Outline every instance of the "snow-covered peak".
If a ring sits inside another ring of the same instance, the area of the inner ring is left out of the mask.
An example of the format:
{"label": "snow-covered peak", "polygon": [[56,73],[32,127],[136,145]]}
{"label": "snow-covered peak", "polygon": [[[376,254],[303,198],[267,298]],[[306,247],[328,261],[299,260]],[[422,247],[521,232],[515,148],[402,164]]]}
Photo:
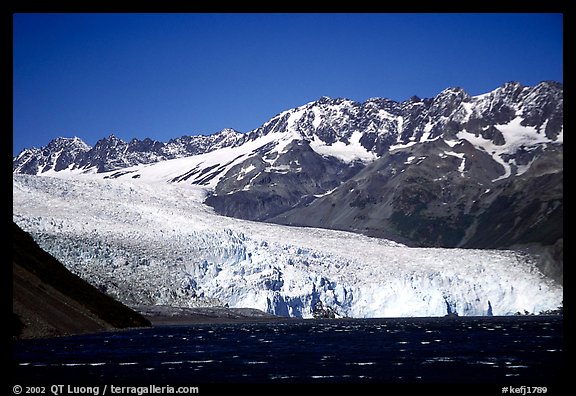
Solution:
{"label": "snow-covered peak", "polygon": [[456,112],[463,102],[467,102],[470,100],[470,96],[462,89],[457,87],[455,88],[448,88],[439,93],[434,99],[429,110],[429,115],[435,118],[444,117],[450,117]]}
{"label": "snow-covered peak", "polygon": [[52,140],[47,146],[48,149],[65,149],[70,148],[84,150],[86,151],[90,149],[90,146],[80,139],[81,138],[75,137],[68,138],[66,137],[59,137]]}
{"label": "snow-covered peak", "polygon": [[330,144],[339,140],[346,135],[350,135],[351,131],[345,126],[350,124],[350,120],[358,110],[359,104],[353,101],[342,98],[332,99],[328,97],[321,97],[320,99],[295,108],[284,111],[277,115],[253,132],[255,136],[262,136],[271,133],[284,133],[289,132],[309,140],[319,139]]}
{"label": "snow-covered peak", "polygon": [[100,140],[100,141],[105,142],[122,142],[123,140],[115,135],[114,133],[110,133],[108,136]]}
{"label": "snow-covered peak", "polygon": [[325,104],[329,104],[332,100],[330,97],[326,96],[321,96],[317,101],[309,103],[312,104],[317,104],[321,105]]}
{"label": "snow-covered peak", "polygon": [[219,133],[220,135],[225,136],[233,136],[235,137],[242,133],[232,128],[223,128]]}
{"label": "snow-covered peak", "polygon": [[77,158],[80,157],[90,150],[90,146],[77,137],[69,138],[63,137],[59,137],[49,142],[46,146],[40,149],[33,148],[31,149],[25,149],[17,156],[13,160],[13,173],[20,173],[37,174],[49,171],[53,171],[58,172],[73,166]]}
{"label": "snow-covered peak", "polygon": [[441,101],[442,100],[446,100],[446,98],[453,97],[460,97],[464,99],[466,99],[470,96],[468,94],[463,88],[459,87],[450,87],[443,90],[437,95],[436,94],[435,100]]}
{"label": "snow-covered peak", "polygon": [[211,149],[215,149],[230,146],[235,144],[245,136],[244,134],[231,128],[226,128],[215,134],[208,136],[211,141],[212,145]]}

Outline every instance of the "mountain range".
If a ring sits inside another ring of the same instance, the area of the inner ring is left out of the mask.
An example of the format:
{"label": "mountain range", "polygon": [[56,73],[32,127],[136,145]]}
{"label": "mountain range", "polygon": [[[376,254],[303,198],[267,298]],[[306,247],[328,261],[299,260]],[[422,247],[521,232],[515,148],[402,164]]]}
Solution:
{"label": "mountain range", "polygon": [[410,246],[478,248],[522,248],[537,252],[541,258],[541,267],[550,276],[562,281],[563,245],[563,85],[555,82],[544,82],[531,87],[513,81],[482,95],[470,96],[461,88],[447,88],[433,98],[421,99],[415,96],[403,102],[380,98],[371,98],[362,103],[346,99],[324,97],[299,107],[281,112],[258,128],[246,133],[226,129],[209,136],[183,136],[165,143],[148,139],[126,142],[112,135],[99,141],[92,148],[78,138],[57,138],[44,147],[26,149],[13,159],[13,173],[65,177],[71,176],[154,181],[175,184],[193,184],[206,187],[205,203],[221,214],[232,217],[296,226],[318,227],[348,231],[394,240]]}

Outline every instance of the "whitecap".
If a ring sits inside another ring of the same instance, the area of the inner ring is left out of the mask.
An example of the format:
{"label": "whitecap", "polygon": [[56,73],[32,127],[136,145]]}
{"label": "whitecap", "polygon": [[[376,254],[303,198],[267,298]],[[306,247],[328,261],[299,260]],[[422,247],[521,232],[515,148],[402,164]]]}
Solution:
{"label": "whitecap", "polygon": [[190,360],[186,362],[196,364],[201,363],[210,363],[217,362],[214,360]]}
{"label": "whitecap", "polygon": [[348,365],[356,365],[360,366],[371,365],[378,364],[375,362],[353,362],[349,363],[345,363]]}

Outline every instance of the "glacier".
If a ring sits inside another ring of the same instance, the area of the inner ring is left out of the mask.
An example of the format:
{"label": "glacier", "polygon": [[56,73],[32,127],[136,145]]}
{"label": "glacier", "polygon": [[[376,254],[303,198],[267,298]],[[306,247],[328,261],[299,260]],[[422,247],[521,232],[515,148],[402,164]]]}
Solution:
{"label": "glacier", "polygon": [[59,260],[70,270],[124,303],[130,305],[166,305],[185,307],[227,306],[237,308],[255,308],[281,316],[311,318],[317,305],[331,308],[340,318],[443,316],[452,311],[460,315],[511,315],[519,312],[538,313],[562,306],[563,286],[541,274],[531,256],[510,250],[493,250],[414,248],[394,242],[342,231],[293,227],[254,222],[221,216],[202,203],[208,189],[199,186],[161,181],[103,179],[101,174],[64,177],[13,175],[13,221],[30,233],[41,247]]}

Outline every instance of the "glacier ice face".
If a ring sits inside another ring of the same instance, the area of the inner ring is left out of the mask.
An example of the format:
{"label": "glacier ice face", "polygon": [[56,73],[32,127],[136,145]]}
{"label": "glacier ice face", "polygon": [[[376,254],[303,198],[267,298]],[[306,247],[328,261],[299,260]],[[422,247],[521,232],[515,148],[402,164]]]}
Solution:
{"label": "glacier ice face", "polygon": [[461,315],[486,315],[491,304],[493,315],[507,315],[526,311],[533,313],[556,308],[562,304],[563,288],[541,274],[530,257],[511,251],[425,248],[410,248],[394,242],[339,231],[291,227],[260,223],[219,216],[202,203],[206,191],[196,186],[137,181],[122,182],[86,176],[81,179],[64,179],[16,174],[13,178],[13,218],[18,225],[33,236],[40,246],[58,259],[72,271],[125,303],[133,305],[169,305],[187,307],[223,305],[256,308],[278,315],[309,318],[318,302],[344,317],[442,316],[454,311]]}

